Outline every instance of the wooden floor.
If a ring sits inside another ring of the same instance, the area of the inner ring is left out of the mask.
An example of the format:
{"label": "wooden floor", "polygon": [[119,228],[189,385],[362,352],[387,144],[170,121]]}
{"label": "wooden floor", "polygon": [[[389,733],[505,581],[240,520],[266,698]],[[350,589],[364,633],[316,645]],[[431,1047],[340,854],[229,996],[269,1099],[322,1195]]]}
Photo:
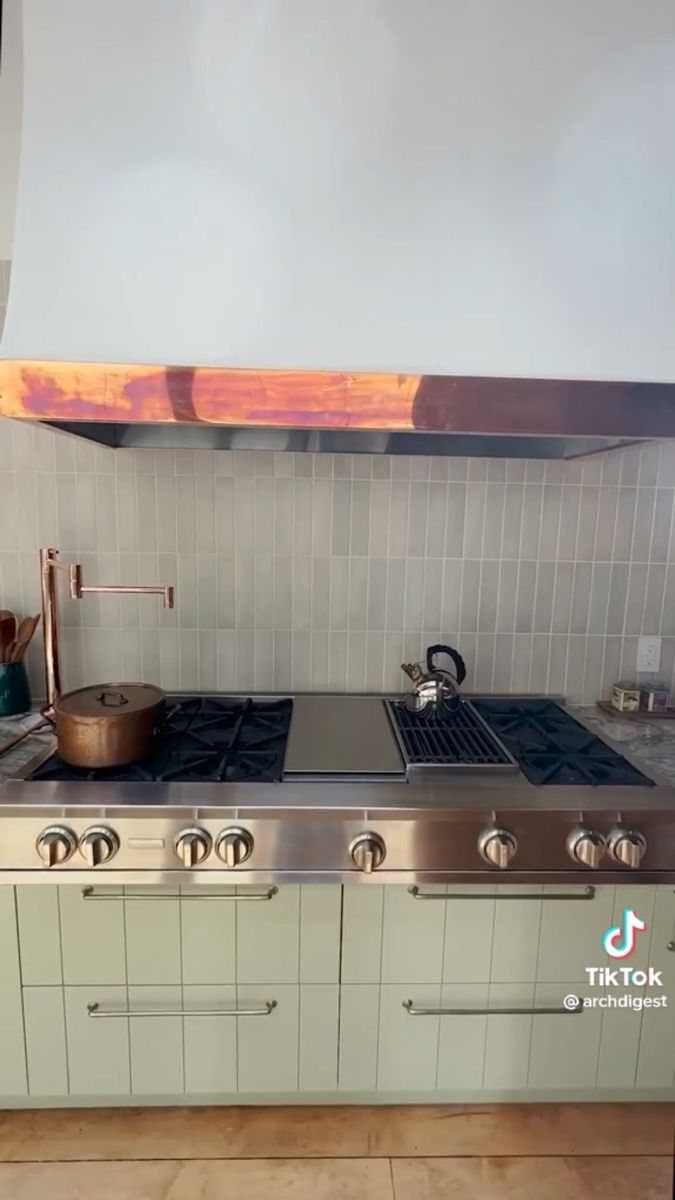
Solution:
{"label": "wooden floor", "polygon": [[673,1157],[675,1105],[539,1105],[471,1108],[445,1107],[390,1108],[69,1110],[0,1113],[0,1200],[264,1200],[496,1200],[673,1200]]}

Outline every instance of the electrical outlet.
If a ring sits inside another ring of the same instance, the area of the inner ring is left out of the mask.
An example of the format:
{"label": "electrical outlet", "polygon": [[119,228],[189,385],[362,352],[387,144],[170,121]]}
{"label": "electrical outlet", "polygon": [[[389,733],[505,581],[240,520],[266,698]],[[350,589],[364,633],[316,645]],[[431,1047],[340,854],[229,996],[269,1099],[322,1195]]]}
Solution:
{"label": "electrical outlet", "polygon": [[657,673],[660,667],[662,638],[658,637],[642,637],[638,639],[637,660],[637,671],[640,673]]}

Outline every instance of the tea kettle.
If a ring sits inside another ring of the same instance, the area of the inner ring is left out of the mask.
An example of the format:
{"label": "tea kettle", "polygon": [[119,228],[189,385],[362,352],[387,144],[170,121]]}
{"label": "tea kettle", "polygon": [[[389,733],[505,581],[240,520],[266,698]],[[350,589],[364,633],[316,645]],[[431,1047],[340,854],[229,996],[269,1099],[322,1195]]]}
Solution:
{"label": "tea kettle", "polygon": [[[406,697],[404,702],[407,708],[413,712],[454,711],[459,707],[460,697],[458,689],[466,677],[466,666],[460,654],[450,646],[440,644],[428,647],[426,654],[426,669],[424,663],[402,664],[402,669],[414,684],[413,691]],[[436,656],[446,654],[453,662],[456,674],[437,666],[435,662]]]}

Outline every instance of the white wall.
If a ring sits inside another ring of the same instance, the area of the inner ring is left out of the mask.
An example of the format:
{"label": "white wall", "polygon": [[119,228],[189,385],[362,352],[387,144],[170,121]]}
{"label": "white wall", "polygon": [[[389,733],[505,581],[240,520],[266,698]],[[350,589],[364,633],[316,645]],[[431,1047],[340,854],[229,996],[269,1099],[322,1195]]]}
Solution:
{"label": "white wall", "polygon": [[5,354],[27,357],[653,379],[675,379],[675,3],[667,0],[257,0],[30,0],[25,13],[25,123],[18,226]]}
{"label": "white wall", "polygon": [[21,121],[21,0],[4,0],[2,64],[0,71],[0,260],[7,260],[12,257]]}

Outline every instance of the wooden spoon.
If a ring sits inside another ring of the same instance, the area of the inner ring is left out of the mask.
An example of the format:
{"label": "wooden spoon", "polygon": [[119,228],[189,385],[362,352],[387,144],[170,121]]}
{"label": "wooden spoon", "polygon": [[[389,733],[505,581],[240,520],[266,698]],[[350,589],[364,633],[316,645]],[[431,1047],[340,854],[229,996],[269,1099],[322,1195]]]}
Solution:
{"label": "wooden spoon", "polygon": [[16,619],[13,613],[8,610],[0,610],[0,662],[9,662],[8,653],[9,648],[16,638]]}
{"label": "wooden spoon", "polygon": [[8,653],[8,661],[15,662],[20,661],[24,656],[31,640],[34,634],[40,619],[39,613],[36,617],[25,617],[20,623],[15,639],[9,648]]}

